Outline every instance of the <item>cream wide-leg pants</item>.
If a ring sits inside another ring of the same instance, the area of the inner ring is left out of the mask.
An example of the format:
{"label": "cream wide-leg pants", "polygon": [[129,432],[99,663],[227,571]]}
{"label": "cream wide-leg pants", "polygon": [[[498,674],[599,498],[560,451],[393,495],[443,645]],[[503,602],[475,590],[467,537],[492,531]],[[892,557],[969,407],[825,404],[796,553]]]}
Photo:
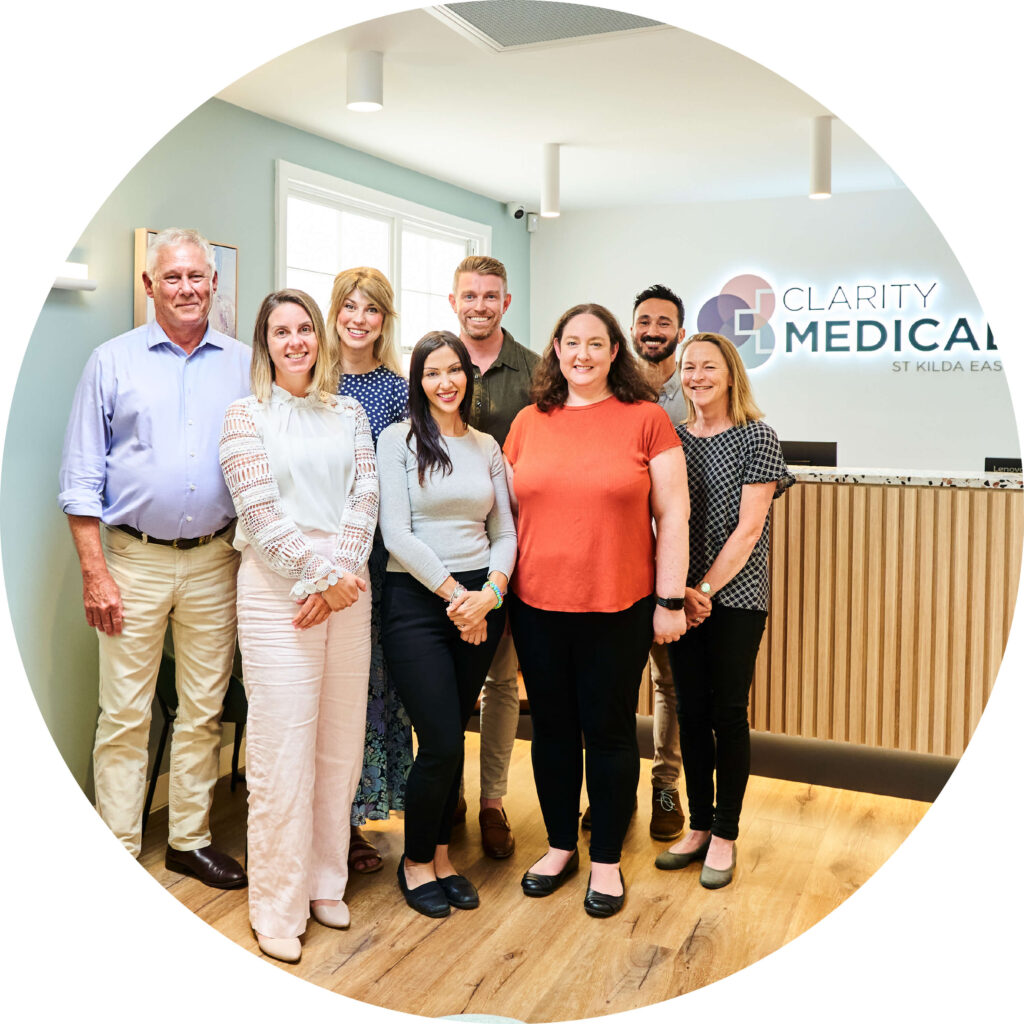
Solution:
{"label": "cream wide-leg pants", "polygon": [[[251,924],[256,932],[274,938],[297,937],[305,931],[310,901],[317,899],[343,899],[347,882],[350,808],[362,767],[370,654],[370,592],[361,592],[356,602],[315,627],[299,631],[291,623],[299,607],[289,594],[293,582],[270,570],[252,547],[243,550],[238,579],[238,630],[248,702],[246,772],[248,791],[248,892]],[[310,532],[306,536],[321,555],[329,556],[334,547],[334,535]]]}

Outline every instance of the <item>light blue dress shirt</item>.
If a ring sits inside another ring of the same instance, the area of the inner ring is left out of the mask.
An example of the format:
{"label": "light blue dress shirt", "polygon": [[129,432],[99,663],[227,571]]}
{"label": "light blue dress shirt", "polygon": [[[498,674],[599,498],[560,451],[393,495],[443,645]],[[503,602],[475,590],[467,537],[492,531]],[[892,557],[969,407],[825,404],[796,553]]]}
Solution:
{"label": "light blue dress shirt", "polygon": [[59,504],[66,514],[97,517],[110,526],[127,525],[160,539],[193,538],[218,531],[236,516],[221,470],[218,447],[225,411],[230,403],[249,394],[250,348],[208,327],[200,344],[188,357],[153,321],[100,345],[90,356],[77,388],[66,433],[60,476]]}

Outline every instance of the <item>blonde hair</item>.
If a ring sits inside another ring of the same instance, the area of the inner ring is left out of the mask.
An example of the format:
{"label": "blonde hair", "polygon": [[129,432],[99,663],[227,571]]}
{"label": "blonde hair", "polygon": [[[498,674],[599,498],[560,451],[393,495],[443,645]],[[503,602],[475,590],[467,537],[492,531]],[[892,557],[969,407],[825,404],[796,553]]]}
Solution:
{"label": "blonde hair", "polygon": [[459,278],[462,273],[478,274],[484,276],[498,276],[502,282],[503,294],[508,294],[507,273],[505,266],[494,257],[477,255],[465,257],[456,268],[453,278],[453,293],[458,294]]}
{"label": "blonde hair", "polygon": [[293,303],[304,310],[312,322],[318,345],[318,353],[307,395],[316,395],[321,401],[328,402],[338,393],[339,365],[337,344],[326,333],[321,311],[310,295],[298,289],[285,289],[267,295],[263,301],[256,319],[253,337],[250,378],[252,393],[261,402],[269,401],[275,370],[269,351],[267,336],[270,316],[275,309],[286,303]]}
{"label": "blonde hair", "polygon": [[373,345],[373,356],[387,368],[399,376],[404,376],[394,329],[396,316],[393,288],[387,278],[374,267],[356,267],[339,272],[334,280],[326,327],[327,335],[341,359],[342,347],[337,331],[337,320],[344,301],[357,289],[376,305],[384,315],[380,334]]}
{"label": "blonde hair", "polygon": [[[729,390],[729,411],[732,422],[737,426],[745,426],[748,422],[762,419],[764,415],[755,402],[745,367],[735,345],[728,338],[716,333],[705,332],[692,335],[685,339],[679,358],[680,366],[685,358],[685,353],[689,346],[698,342],[705,342],[713,344],[718,347],[722,354],[733,383]],[[696,415],[694,407],[684,389],[683,393],[687,411],[686,424],[694,422]]]}

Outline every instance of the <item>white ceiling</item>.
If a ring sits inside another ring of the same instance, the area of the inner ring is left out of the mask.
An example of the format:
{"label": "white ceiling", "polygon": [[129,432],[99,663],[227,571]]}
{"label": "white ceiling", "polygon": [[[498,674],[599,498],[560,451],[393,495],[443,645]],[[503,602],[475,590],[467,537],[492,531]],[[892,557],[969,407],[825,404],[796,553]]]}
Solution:
{"label": "white ceiling", "polygon": [[[805,195],[808,188],[810,119],[827,110],[776,74],[722,46],[668,25],[600,38],[556,43],[494,53],[423,9],[366,22],[318,39],[261,66],[217,95],[227,102],[490,197],[538,209],[542,142],[561,142],[561,200],[562,210]],[[896,174],[857,136],[838,120],[833,124],[833,193],[903,188]],[[372,48],[384,52],[384,110],[369,115],[345,109],[347,52]]]}

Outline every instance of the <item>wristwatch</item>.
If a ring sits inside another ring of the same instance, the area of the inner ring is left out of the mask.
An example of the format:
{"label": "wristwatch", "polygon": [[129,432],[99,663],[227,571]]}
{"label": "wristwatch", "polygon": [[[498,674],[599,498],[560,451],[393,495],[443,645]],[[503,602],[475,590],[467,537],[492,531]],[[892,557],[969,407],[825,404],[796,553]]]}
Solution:
{"label": "wristwatch", "polygon": [[712,593],[712,589],[710,584],[705,580],[698,585],[698,589],[700,593],[706,596],[710,597]]}
{"label": "wristwatch", "polygon": [[684,608],[684,598],[680,597],[671,597],[669,598],[658,596],[656,598],[656,604],[669,610],[680,610]]}

